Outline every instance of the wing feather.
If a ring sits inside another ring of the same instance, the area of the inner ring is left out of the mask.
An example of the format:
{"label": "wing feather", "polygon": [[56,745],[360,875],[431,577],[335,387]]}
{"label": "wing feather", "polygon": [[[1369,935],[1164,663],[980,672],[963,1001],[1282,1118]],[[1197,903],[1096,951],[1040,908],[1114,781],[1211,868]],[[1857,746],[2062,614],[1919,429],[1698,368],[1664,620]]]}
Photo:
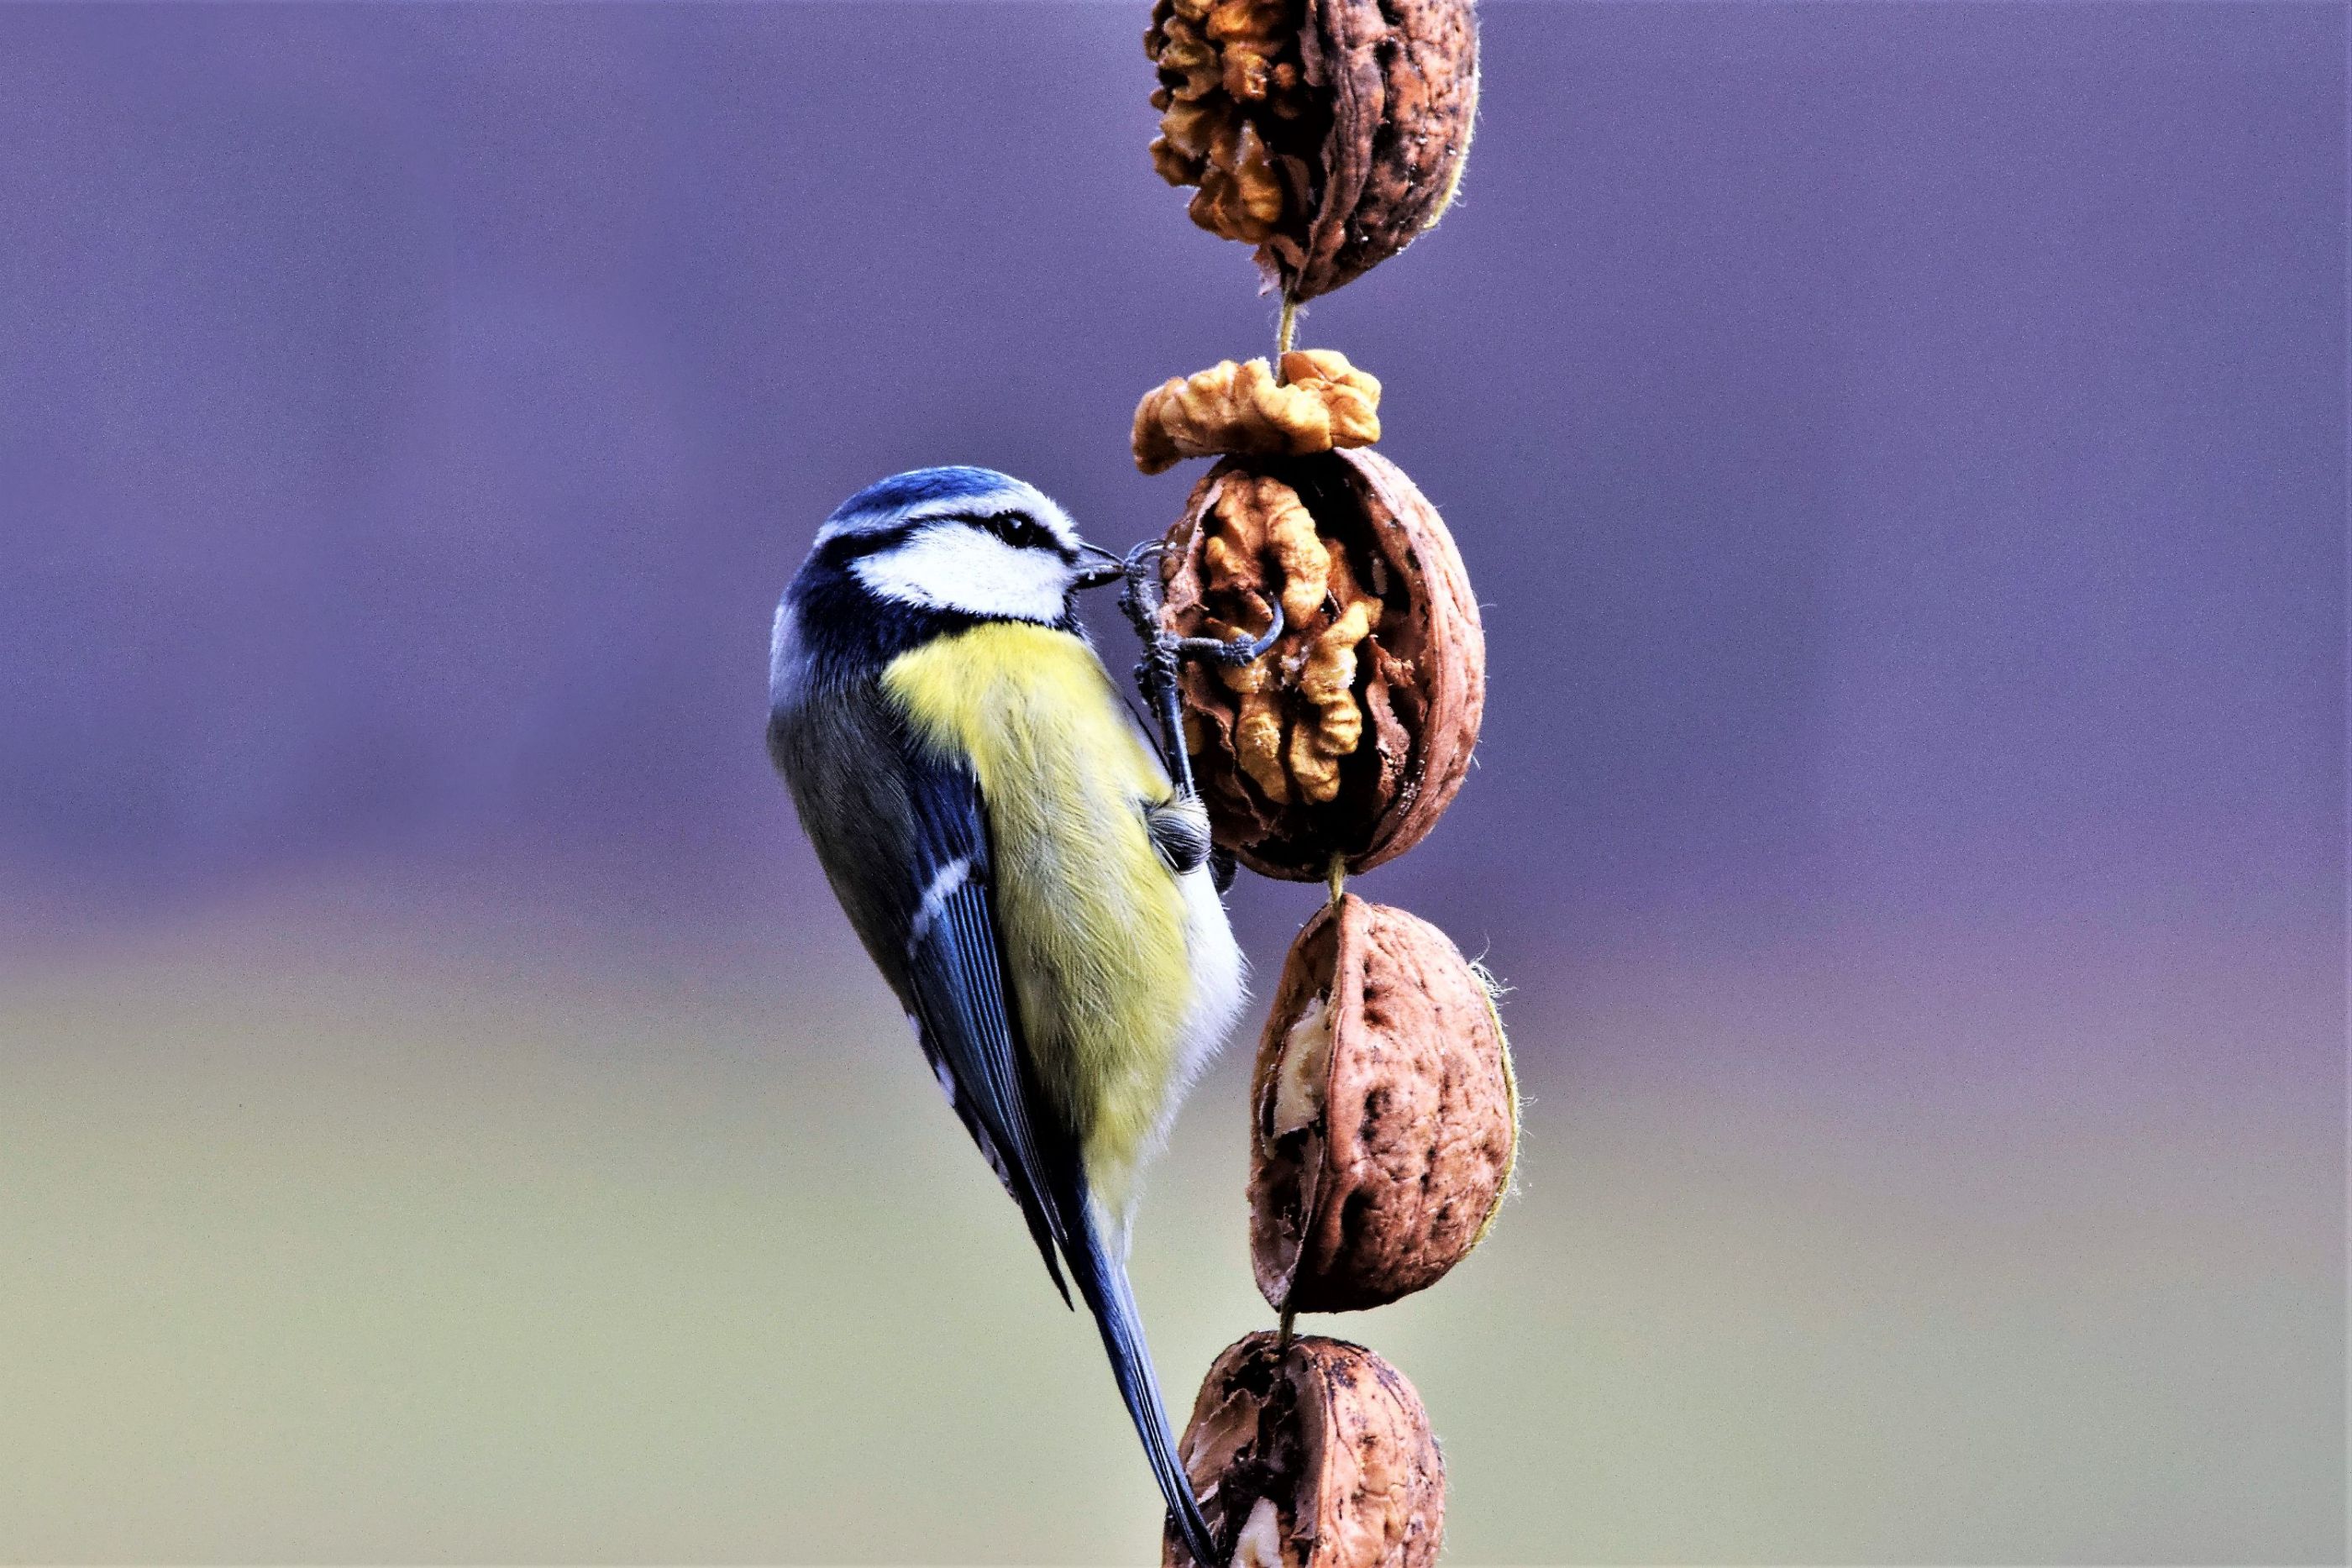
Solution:
{"label": "wing feather", "polygon": [[1220,1558],[1176,1451],[1123,1266],[1123,1242],[1091,1196],[1076,1134],[1041,1086],[1026,1050],[994,904],[994,870],[986,806],[972,773],[915,744],[898,714],[866,690],[777,708],[769,740],[831,882],[868,949],[916,1024],[922,1049],[963,1124],[1021,1208],[1033,1239],[1066,1302],[1074,1285],[1096,1319],[1123,1400],[1142,1439],[1159,1486],[1197,1562]]}
{"label": "wing feather", "polygon": [[918,760],[914,781],[923,807],[915,813],[923,859],[944,869],[961,863],[964,873],[922,904],[922,917],[911,921],[903,976],[925,1051],[950,1085],[957,1111],[1019,1206],[1058,1291],[1070,1300],[1059,1258],[1075,1241],[1067,1201],[1076,1189],[1076,1148],[1066,1130],[1039,1124],[1043,1106],[1009,999],[1003,947],[992,908],[992,879],[985,817],[976,781],[960,770]]}
{"label": "wing feather", "polygon": [[[1057,1249],[1097,1324],[1117,1382],[1164,1499],[1198,1563],[1216,1562],[1216,1551],[1176,1449],[1121,1258],[1092,1201],[1075,1139],[1039,1091],[1005,981],[1005,951],[994,917],[983,800],[970,776],[936,768],[929,789],[960,793],[969,808],[972,844],[966,873],[938,898],[924,901],[931,918],[919,922],[910,944],[908,977],[927,1051],[944,1061],[967,1121],[1024,1212],[1032,1235],[1066,1302],[1070,1294]],[[926,819],[954,819],[954,813],[933,811]]]}

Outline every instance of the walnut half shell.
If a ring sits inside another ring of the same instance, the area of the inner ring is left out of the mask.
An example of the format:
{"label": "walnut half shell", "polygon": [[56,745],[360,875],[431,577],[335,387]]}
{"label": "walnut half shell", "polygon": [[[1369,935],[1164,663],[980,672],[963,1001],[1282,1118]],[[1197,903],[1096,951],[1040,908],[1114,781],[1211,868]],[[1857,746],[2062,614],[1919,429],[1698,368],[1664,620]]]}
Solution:
{"label": "walnut half shell", "polygon": [[1508,1049],[1486,982],[1440,929],[1405,912],[1346,895],[1312,916],[1293,942],[1258,1051],[1253,1081],[1251,1240],[1255,1275],[1266,1300],[1279,1310],[1339,1311],[1379,1306],[1435,1282],[1484,1237],[1507,1187],[1516,1151],[1518,1107]]}
{"label": "walnut half shell", "polygon": [[1470,141],[1477,95],[1476,28],[1470,0],[1159,0],[1144,43],[1160,77],[1151,102],[1161,113],[1161,134],[1150,148],[1155,167],[1171,184],[1198,186],[1189,212],[1200,227],[1257,246],[1259,267],[1289,298],[1305,300],[1338,287],[1394,254],[1438,220],[1454,195]]}
{"label": "walnut half shell", "polygon": [[1350,873],[1367,870],[1404,852],[1430,831],[1464,781],[1483,716],[1485,653],[1478,611],[1455,545],[1438,514],[1401,470],[1375,453],[1357,448],[1297,457],[1228,458],[1208,472],[1167,538],[1165,620],[1179,635],[1225,638],[1265,632],[1280,604],[1286,632],[1266,656],[1240,668],[1187,660],[1179,679],[1187,737],[1217,842],[1263,875],[1320,881],[1338,857]]}
{"label": "walnut half shell", "polygon": [[[1274,1333],[1256,1333],[1234,1344],[1215,1362],[1202,1386],[1180,1452],[1205,1516],[1232,1568],[1423,1568],[1436,1561],[1444,1532],[1444,1461],[1418,1395],[1402,1375],[1370,1351],[1346,1342],[1306,1335],[1284,1349]],[[1196,1568],[1173,1530],[1164,1537],[1164,1568]]]}

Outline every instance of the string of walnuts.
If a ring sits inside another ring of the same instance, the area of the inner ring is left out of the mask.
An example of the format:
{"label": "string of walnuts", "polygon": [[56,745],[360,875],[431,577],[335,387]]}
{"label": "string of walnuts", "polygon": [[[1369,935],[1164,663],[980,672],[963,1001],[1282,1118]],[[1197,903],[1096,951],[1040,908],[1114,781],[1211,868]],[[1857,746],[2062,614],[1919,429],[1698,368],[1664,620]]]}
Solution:
{"label": "string of walnuts", "polygon": [[[1261,875],[1328,883],[1332,894],[1293,939],[1257,1051],[1251,1093],[1250,1246],[1255,1281],[1282,1324],[1229,1347],[1203,1382],[1180,1452],[1225,1560],[1236,1568],[1423,1568],[1442,1545],[1445,1468],[1420,1398],[1402,1374],[1362,1345],[1291,1332],[1295,1312],[1369,1309],[1435,1283],[1485,1236],[1509,1186],[1517,1151],[1518,1097],[1490,978],[1433,925],[1345,893],[1344,879],[1405,853],[1430,832],[1464,782],[1483,716],[1486,659],[1478,609],[1452,533],[1412,480],[1378,453],[1380,382],[1334,350],[1291,350],[1293,310],[1398,252],[1442,214],[1458,183],[1477,94],[1475,28],[1467,0],[1159,0],[1145,43],[1159,76],[1153,164],[1171,184],[1195,186],[1190,216],[1209,232],[1247,244],[1285,307],[1280,352],[1171,379],[1140,400],[1131,435],[1144,474],[1213,458],[1162,544],[1162,631],[1185,638],[1276,640],[1249,664],[1185,663],[1176,681],[1185,739],[1217,844]],[[1197,1568],[1173,1529],[1164,1538],[1166,1568]]]}

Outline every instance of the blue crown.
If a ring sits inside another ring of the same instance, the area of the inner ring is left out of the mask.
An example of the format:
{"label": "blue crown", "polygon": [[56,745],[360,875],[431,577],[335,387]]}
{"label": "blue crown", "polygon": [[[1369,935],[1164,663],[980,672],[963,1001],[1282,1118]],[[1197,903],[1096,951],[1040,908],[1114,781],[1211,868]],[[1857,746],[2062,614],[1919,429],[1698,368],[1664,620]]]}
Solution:
{"label": "blue crown", "polygon": [[914,470],[895,475],[869,485],[841,504],[826,521],[839,522],[862,514],[898,511],[927,502],[976,497],[1024,488],[1020,482],[998,471],[976,466],[952,465]]}

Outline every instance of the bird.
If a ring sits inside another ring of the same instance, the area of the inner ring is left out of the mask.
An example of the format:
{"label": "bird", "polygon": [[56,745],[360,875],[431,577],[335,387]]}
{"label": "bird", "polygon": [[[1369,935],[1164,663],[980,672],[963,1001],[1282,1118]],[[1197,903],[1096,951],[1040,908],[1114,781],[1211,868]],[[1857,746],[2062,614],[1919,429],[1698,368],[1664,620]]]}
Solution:
{"label": "bird", "polygon": [[955,1113],[1014,1201],[1066,1305],[1073,1289],[1095,1319],[1118,1390],[1174,1523],[1197,1563],[1221,1562],[1171,1437],[1126,1269],[1139,1169],[1164,1140],[1181,1096],[1225,1037],[1244,1004],[1246,975],[1214,875],[1206,811],[1135,723],[1074,612],[1077,592],[1122,576],[1120,559],[1083,540],[1067,513],[1032,485],[987,468],[948,465],[901,473],[862,488],[830,514],[780,601],[771,646],[768,747],[833,893],[903,1010]]}

